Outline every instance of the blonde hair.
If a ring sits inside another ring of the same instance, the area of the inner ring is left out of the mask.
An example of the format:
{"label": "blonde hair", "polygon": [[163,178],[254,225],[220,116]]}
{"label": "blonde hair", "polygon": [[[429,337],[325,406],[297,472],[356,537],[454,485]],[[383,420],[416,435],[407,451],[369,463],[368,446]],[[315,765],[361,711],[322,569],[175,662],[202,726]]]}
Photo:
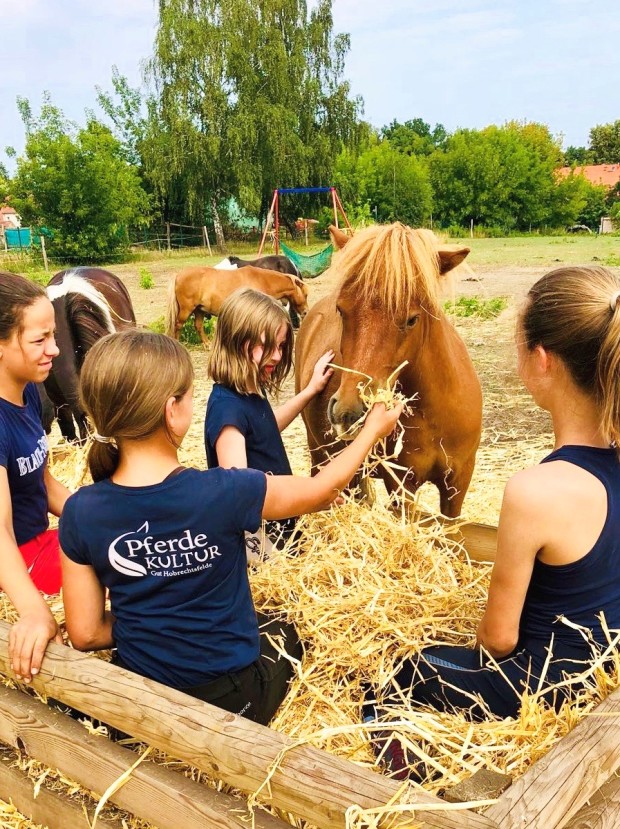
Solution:
{"label": "blonde hair", "polygon": [[102,337],[89,351],[84,361],[80,378],[80,396],[82,404],[90,418],[96,434],[88,455],[89,468],[94,481],[110,477],[117,468],[119,459],[118,446],[111,440],[147,438],[163,426],[170,441],[176,443],[168,429],[165,416],[165,403],[171,397],[182,398],[191,387],[193,380],[193,369],[188,352],[175,340],[165,335],[132,329]]}
{"label": "blonde hair", "polygon": [[[232,293],[223,303],[218,317],[214,342],[208,368],[209,374],[214,381],[233,388],[241,394],[257,393],[263,397],[265,391],[271,393],[278,392],[292,365],[293,333],[290,318],[281,305],[269,296],[253,289],[243,288]],[[260,375],[277,344],[277,335],[282,325],[286,326],[286,337],[282,348],[281,359],[270,377],[264,378]],[[254,364],[251,355],[252,350],[259,345],[263,345],[263,355],[259,365]]]}
{"label": "blonde hair", "polygon": [[578,266],[555,269],[544,276],[529,290],[527,301],[521,315],[521,325],[528,350],[532,350],[539,345],[560,357],[577,386],[594,398],[601,411],[601,429],[606,440],[620,446],[620,298],[620,279],[608,269],[598,266]]}

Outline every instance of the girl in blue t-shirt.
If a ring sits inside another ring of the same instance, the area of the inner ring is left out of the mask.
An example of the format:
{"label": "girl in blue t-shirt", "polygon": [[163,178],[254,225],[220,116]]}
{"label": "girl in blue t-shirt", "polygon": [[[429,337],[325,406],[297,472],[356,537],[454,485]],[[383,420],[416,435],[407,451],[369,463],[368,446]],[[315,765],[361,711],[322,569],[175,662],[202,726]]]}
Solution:
{"label": "girl in blue t-shirt", "polygon": [[[289,316],[275,300],[253,289],[242,289],[230,295],[221,308],[208,370],[215,383],[207,405],[205,424],[205,447],[209,468],[252,468],[276,475],[292,474],[281,433],[313,398],[325,388],[333,372],[329,365],[335,354],[328,350],[317,362],[308,385],[296,395],[273,410],[265,395],[279,392],[292,366],[293,332]],[[291,536],[295,521],[267,524],[267,536],[274,544]]]}
{"label": "girl in blue t-shirt", "polygon": [[[517,325],[518,374],[537,405],[550,413],[554,432],[554,449],[540,464],[516,473],[506,485],[498,527],[497,550],[485,611],[479,624],[474,648],[440,645],[425,648],[411,659],[404,660],[388,688],[368,692],[363,714],[369,722],[375,718],[375,699],[379,699],[379,713],[388,715],[393,705],[401,706],[403,697],[444,710],[463,709],[473,718],[518,716],[525,692],[541,695],[549,704],[559,707],[569,694],[580,690],[580,675],[589,669],[596,652],[610,647],[620,628],[620,276],[603,267],[565,267],[544,275],[529,291]],[[376,742],[391,773],[400,779],[410,775],[400,742],[387,736]]]}
{"label": "girl in blue t-shirt", "polygon": [[[401,412],[376,405],[369,413],[358,438],[315,477],[270,476],[253,469],[214,469],[203,471],[180,466],[176,455],[192,419],[192,367],[188,353],[178,342],[166,336],[143,331],[130,330],[103,338],[88,353],[81,372],[81,399],[96,431],[88,460],[94,484],[82,488],[67,501],[60,524],[60,540],[63,553],[63,594],[67,629],[74,646],[84,651],[117,647],[115,661],[123,667],[261,723],[269,722],[284,697],[294,662],[301,658],[301,646],[293,627],[275,619],[257,620],[248,580],[244,533],[256,531],[263,519],[282,519],[327,507],[349,481],[376,440],[392,431]],[[290,658],[283,657],[270,642],[278,640]],[[111,611],[105,609],[106,589],[110,595]]]}
{"label": "girl in blue t-shirt", "polygon": [[44,381],[50,373],[53,358],[59,353],[55,340],[55,324],[53,307],[42,287],[18,275],[0,272],[0,587],[9,597],[19,614],[19,621],[12,627],[9,640],[9,652],[13,672],[28,682],[32,674],[38,672],[47,643],[52,639],[62,642],[57,625],[41,592],[58,594],[61,584],[61,575],[57,531],[48,529],[48,511],[60,515],[69,492],[50,473],[47,464],[47,439],[41,423],[41,404],[36,384]]}

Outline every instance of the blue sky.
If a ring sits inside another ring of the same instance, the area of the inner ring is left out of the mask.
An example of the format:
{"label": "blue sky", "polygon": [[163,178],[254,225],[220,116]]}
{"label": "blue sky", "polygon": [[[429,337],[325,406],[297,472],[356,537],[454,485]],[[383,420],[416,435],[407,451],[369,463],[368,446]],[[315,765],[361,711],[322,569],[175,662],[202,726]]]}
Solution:
{"label": "blue sky", "polygon": [[[590,127],[620,119],[620,3],[616,0],[492,0],[425,0],[333,0],[334,30],[351,34],[351,48],[345,70],[354,92],[364,98],[366,119],[377,126],[420,116],[431,124],[442,122],[450,131],[458,127],[478,128],[512,119],[541,121],[564,138],[564,145],[587,145]],[[157,3],[152,0],[18,0],[4,5],[0,33],[2,64],[0,75],[0,160],[5,161],[3,148],[9,144],[22,151],[25,134],[15,105],[16,95],[28,98],[37,113],[45,89],[67,116],[83,124],[85,107],[95,108],[95,86],[111,89],[111,68],[114,63],[133,85],[140,85],[141,62],[150,56],[155,28]]]}

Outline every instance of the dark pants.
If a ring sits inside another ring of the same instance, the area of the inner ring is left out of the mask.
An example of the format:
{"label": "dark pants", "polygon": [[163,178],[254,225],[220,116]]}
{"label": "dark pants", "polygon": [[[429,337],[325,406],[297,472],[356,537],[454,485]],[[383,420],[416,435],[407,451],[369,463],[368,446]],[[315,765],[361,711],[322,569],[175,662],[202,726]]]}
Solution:
{"label": "dark pants", "polygon": [[265,615],[257,614],[260,628],[260,658],[243,670],[225,675],[203,685],[178,689],[189,695],[256,722],[267,725],[275,714],[286,695],[288,685],[294,674],[294,668],[291,662],[279,653],[270,640],[270,636],[278,642],[282,650],[296,660],[301,660],[303,649],[294,626]]}
{"label": "dark pants", "polygon": [[[483,719],[491,713],[501,717],[517,717],[521,704],[521,696],[526,688],[532,693],[538,690],[540,678],[544,670],[544,679],[541,689],[544,700],[558,709],[567,696],[566,689],[554,690],[549,688],[569,675],[583,672],[587,668],[588,654],[584,649],[563,646],[556,643],[553,648],[554,657],[545,670],[546,653],[542,647],[534,651],[522,648],[495,662],[479,650],[453,646],[437,646],[425,648],[415,659],[405,661],[394,676],[391,687],[384,689],[378,700],[378,712],[393,705],[402,705],[404,700],[429,705],[441,711],[465,710],[472,719]],[[371,694],[366,692],[367,704]]]}

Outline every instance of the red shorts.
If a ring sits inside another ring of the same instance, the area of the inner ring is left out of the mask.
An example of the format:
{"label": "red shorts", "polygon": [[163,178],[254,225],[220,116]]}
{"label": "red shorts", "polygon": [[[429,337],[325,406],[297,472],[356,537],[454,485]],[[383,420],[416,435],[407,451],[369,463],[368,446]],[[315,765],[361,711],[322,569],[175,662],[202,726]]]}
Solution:
{"label": "red shorts", "polygon": [[30,576],[37,589],[48,595],[59,593],[61,586],[61,570],[58,531],[54,529],[45,531],[19,547],[27,567]]}

